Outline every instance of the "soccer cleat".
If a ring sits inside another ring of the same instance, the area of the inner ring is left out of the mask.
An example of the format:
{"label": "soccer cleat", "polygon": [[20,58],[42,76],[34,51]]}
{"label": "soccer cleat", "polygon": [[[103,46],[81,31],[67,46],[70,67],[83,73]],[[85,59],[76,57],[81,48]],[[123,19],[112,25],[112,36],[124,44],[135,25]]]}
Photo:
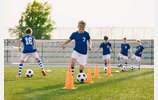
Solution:
{"label": "soccer cleat", "polygon": [[41,71],[43,76],[46,76],[47,75],[45,70],[43,70]]}
{"label": "soccer cleat", "polygon": [[125,72],[125,70],[123,69],[120,71]]}
{"label": "soccer cleat", "polygon": [[126,65],[124,68],[124,72],[125,70],[127,73],[128,69]]}
{"label": "soccer cleat", "polygon": [[134,70],[134,67],[133,66],[129,69]]}
{"label": "soccer cleat", "polygon": [[118,67],[122,67],[122,64],[119,64]]}

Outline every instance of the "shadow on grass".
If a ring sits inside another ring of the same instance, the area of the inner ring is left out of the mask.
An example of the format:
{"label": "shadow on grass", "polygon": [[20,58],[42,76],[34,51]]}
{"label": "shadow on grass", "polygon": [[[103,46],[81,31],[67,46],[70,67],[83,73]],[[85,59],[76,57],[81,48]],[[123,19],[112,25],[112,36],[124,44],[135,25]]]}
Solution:
{"label": "shadow on grass", "polygon": [[[79,87],[78,88],[74,90],[66,90],[62,89],[64,85],[64,83],[62,84],[58,84],[51,86],[49,86],[41,88],[33,89],[29,89],[29,91],[19,92],[21,93],[14,93],[19,95],[23,94],[27,95],[25,94],[31,94],[35,92],[39,92],[39,91],[43,94],[37,95],[40,97],[45,96],[43,97],[48,97],[49,100],[49,96],[53,95],[54,96],[59,96],[63,95],[70,94],[77,92],[79,92],[83,90],[87,90],[92,89],[97,87],[101,87],[106,84],[107,85],[111,84],[115,84],[115,83],[131,79],[137,77],[147,75],[153,73],[153,71],[150,71],[141,73],[133,75],[132,75],[125,77],[120,78],[111,80],[111,79],[100,82],[98,82],[91,84],[77,84],[75,85]],[[46,98],[45,100],[47,100]],[[42,91],[44,92],[41,92]]]}
{"label": "shadow on grass", "polygon": [[[122,72],[120,69],[112,69],[112,73],[115,74]],[[126,72],[123,73],[130,73],[139,71],[141,70],[133,69],[135,70],[130,70],[130,69]],[[106,72],[103,71],[99,72],[99,74],[106,74],[104,73]],[[94,74],[93,71],[92,74]]]}

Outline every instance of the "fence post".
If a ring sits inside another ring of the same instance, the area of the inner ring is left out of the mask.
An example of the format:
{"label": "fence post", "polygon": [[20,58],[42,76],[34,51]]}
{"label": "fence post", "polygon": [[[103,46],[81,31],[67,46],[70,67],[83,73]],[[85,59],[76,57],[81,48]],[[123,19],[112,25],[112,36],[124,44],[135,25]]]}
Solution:
{"label": "fence post", "polygon": [[114,56],[114,64],[118,63],[116,61],[116,51],[115,40],[114,41],[114,50],[113,48]]}
{"label": "fence post", "polygon": [[151,64],[152,66],[154,59],[153,61],[154,57],[153,54],[154,54],[153,50],[155,50],[153,48],[154,42],[155,41],[151,40]]}
{"label": "fence post", "polygon": [[6,54],[7,58],[6,56],[7,60],[7,64],[8,62],[8,39],[5,40],[7,41],[5,41],[7,46],[6,50],[7,56]]}
{"label": "fence post", "polygon": [[41,59],[44,64],[43,53],[43,40],[39,40],[41,41]]}

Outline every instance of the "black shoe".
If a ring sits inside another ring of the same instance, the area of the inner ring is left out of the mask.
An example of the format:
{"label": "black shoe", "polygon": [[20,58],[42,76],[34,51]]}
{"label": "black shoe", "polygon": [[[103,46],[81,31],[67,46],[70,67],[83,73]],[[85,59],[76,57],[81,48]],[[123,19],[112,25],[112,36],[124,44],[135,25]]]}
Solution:
{"label": "black shoe", "polygon": [[47,74],[45,70],[43,70],[41,71],[43,76],[46,76]]}
{"label": "black shoe", "polygon": [[118,67],[122,67],[122,64],[119,64]]}
{"label": "black shoe", "polygon": [[131,70],[134,70],[134,67],[131,67]]}
{"label": "black shoe", "polygon": [[126,71],[122,69],[121,71],[124,72]]}

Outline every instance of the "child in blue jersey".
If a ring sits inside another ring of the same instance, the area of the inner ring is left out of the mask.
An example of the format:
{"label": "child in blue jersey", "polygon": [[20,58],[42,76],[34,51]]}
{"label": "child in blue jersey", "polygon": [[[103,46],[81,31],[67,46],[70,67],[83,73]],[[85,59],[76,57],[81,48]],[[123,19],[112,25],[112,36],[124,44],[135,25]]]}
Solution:
{"label": "child in blue jersey", "polygon": [[[26,34],[22,37],[21,42],[23,45],[23,49],[20,60],[20,63],[18,67],[18,73],[17,77],[21,77],[22,75],[22,70],[24,62],[31,56],[33,56],[36,60],[38,63],[40,68],[41,68],[43,76],[47,75],[46,74],[45,69],[44,71],[44,66],[40,58],[36,48],[35,45],[35,39],[32,35],[32,29],[31,28],[27,28],[26,30]],[[20,48],[20,43],[19,46]]]}
{"label": "child in blue jersey", "polygon": [[127,66],[129,54],[130,46],[128,42],[127,44],[127,39],[125,38],[123,38],[123,43],[121,43],[121,50],[118,57],[119,63],[119,67],[121,67],[122,71],[127,71]]}
{"label": "child in blue jersey", "polygon": [[103,53],[103,58],[105,66],[104,68],[105,74],[106,72],[108,63],[109,65],[110,63],[110,54],[112,50],[111,45],[112,44],[108,41],[108,37],[106,36],[104,36],[104,42],[101,43],[98,50],[102,49],[103,51],[102,55]]}
{"label": "child in blue jersey", "polygon": [[135,58],[136,63],[136,67],[137,65],[139,70],[140,68],[142,55],[144,48],[143,44],[142,44],[141,40],[136,40],[136,41],[138,44],[138,46],[136,46],[136,50],[134,55],[133,58],[134,60]]}
{"label": "child in blue jersey", "polygon": [[88,48],[91,49],[91,42],[89,33],[85,31],[85,27],[86,23],[84,21],[80,21],[78,24],[78,28],[79,30],[77,31],[72,33],[68,40],[64,42],[61,46],[64,50],[66,44],[70,43],[73,39],[75,42],[75,46],[73,50],[73,52],[71,58],[71,62],[70,60],[71,65],[72,73],[74,72],[74,66],[76,62],[78,63],[80,67],[79,68],[79,72],[82,73],[84,69],[84,67],[87,63],[87,50]]}

